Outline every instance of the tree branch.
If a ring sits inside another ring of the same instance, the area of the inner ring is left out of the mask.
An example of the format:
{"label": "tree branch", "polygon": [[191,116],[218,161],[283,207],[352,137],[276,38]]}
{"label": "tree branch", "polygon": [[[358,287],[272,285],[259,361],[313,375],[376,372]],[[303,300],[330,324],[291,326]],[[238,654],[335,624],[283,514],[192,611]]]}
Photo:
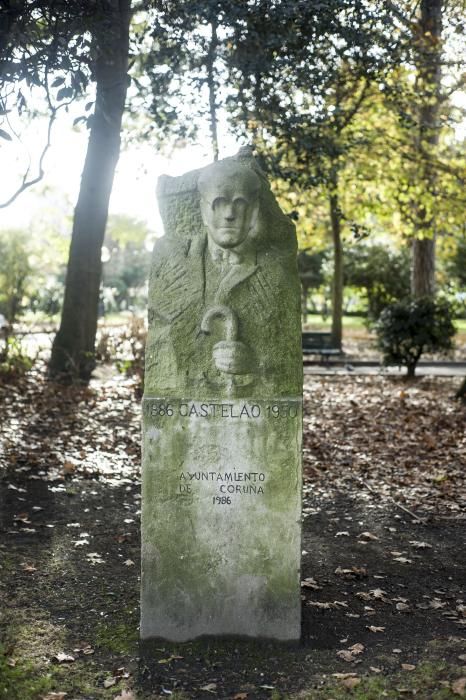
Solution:
{"label": "tree branch", "polygon": [[21,193],[39,182],[43,179],[45,172],[43,165],[45,157],[51,145],[51,140],[53,125],[55,121],[58,110],[66,104],[62,104],[57,107],[52,107],[47,130],[47,140],[39,159],[37,176],[29,180],[28,181],[29,167],[28,168],[23,176],[21,185],[17,189],[6,201],[0,203],[0,208],[6,208],[16,200]]}

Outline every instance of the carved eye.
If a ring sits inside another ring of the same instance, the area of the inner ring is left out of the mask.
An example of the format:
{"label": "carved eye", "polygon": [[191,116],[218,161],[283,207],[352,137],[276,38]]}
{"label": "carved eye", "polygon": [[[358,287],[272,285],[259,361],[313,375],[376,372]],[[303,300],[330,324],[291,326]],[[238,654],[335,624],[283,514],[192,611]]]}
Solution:
{"label": "carved eye", "polygon": [[238,197],[234,199],[234,205],[239,206],[243,208],[247,206],[248,204],[247,200],[241,197]]}
{"label": "carved eye", "polygon": [[227,201],[225,197],[218,197],[213,200],[212,205],[212,209],[214,210],[225,207],[227,203]]}

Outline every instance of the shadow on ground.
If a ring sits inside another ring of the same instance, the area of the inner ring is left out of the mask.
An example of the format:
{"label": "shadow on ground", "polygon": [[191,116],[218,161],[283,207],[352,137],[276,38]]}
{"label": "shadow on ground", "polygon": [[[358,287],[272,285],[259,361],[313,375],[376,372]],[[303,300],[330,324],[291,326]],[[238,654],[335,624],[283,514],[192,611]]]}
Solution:
{"label": "shadow on ground", "polygon": [[[0,696],[1,700],[140,698],[307,698],[327,700],[348,697],[363,699],[412,697],[437,700],[460,697],[466,685],[464,531],[462,515],[448,509],[447,518],[429,505],[423,523],[388,499],[361,487],[361,482],[349,476],[337,483],[332,474],[314,477],[312,464],[307,472],[303,513],[302,638],[300,645],[284,645],[244,640],[201,640],[186,644],[154,643],[138,646],[139,542],[140,485],[137,472],[138,408],[130,394],[113,396],[119,404],[119,421],[109,409],[110,388],[104,401],[95,404],[92,394],[79,399],[85,403],[56,426],[51,453],[40,419],[22,426],[21,418],[8,438],[9,451],[0,486],[0,644]],[[87,433],[88,444],[73,445],[74,461],[65,460],[57,472],[57,453],[76,430],[90,401],[94,430]],[[82,466],[97,451],[113,452],[120,469],[110,473]],[[113,426],[102,446],[98,426]],[[28,462],[23,456],[33,450],[35,457]],[[16,434],[18,451],[11,448]],[[118,430],[126,421],[130,429]],[[49,409],[50,396],[42,409]]]}

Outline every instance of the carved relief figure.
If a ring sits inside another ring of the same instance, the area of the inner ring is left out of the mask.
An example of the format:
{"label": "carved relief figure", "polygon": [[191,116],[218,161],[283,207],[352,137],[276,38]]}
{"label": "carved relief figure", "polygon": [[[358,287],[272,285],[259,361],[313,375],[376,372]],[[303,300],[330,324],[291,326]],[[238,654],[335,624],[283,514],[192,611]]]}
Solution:
{"label": "carved relief figure", "polygon": [[[149,332],[146,356],[146,395],[179,394],[240,397],[250,395],[275,396],[300,394],[301,364],[299,298],[296,274],[288,274],[296,266],[296,244],[293,225],[280,211],[262,174],[252,160],[227,159],[183,178],[164,178],[159,195],[167,235],[155,246],[149,296]],[[296,340],[290,348],[290,337]]]}

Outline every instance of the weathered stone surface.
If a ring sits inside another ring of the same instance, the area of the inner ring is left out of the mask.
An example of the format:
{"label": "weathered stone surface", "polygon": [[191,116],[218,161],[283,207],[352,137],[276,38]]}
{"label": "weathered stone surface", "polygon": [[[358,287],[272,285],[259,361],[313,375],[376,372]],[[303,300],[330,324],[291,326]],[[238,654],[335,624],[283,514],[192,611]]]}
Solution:
{"label": "weathered stone surface", "polygon": [[230,159],[178,178],[163,178],[159,186],[159,201],[167,235],[155,247],[149,294],[149,332],[147,348],[144,407],[141,636],[182,641],[202,635],[232,634],[295,640],[300,634],[301,432],[302,363],[300,337],[300,310],[294,227],[278,208],[264,177],[252,159]]}

